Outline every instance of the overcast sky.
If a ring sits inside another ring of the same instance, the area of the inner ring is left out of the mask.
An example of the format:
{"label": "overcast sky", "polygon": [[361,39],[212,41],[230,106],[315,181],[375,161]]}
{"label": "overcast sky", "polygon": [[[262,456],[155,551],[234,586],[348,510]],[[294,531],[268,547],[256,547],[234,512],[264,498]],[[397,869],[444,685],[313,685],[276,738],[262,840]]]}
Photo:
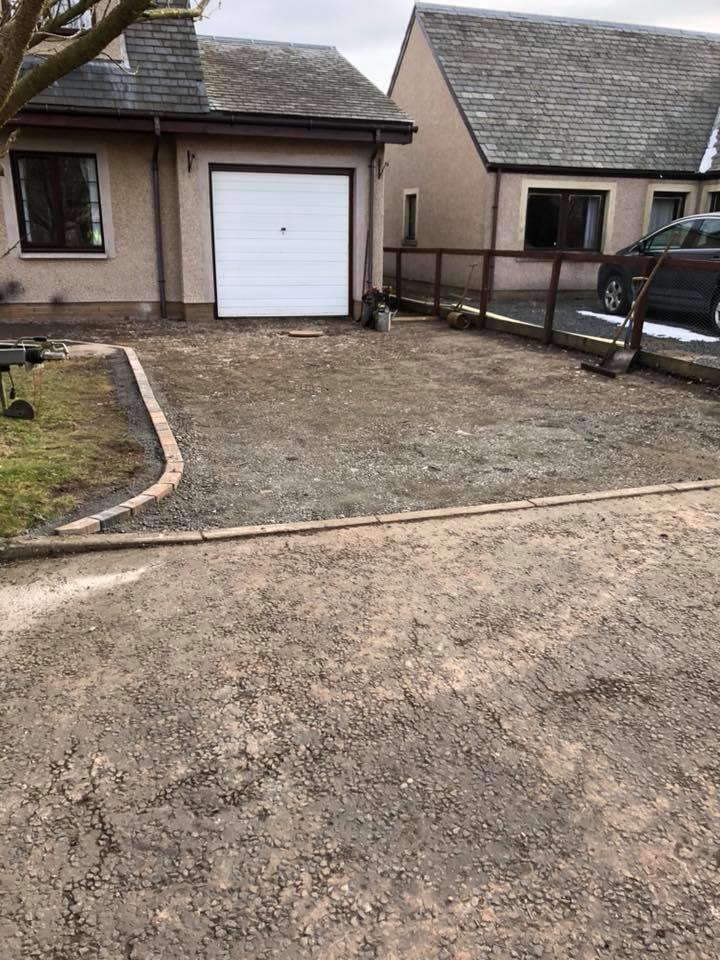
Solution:
{"label": "overcast sky", "polygon": [[[386,90],[413,7],[413,0],[221,0],[214,0],[212,15],[198,27],[201,32],[215,35],[334,45],[381,89]],[[631,4],[624,0],[500,0],[496,2],[465,3],[464,6],[631,22],[720,33],[720,4],[715,0],[636,0]]]}

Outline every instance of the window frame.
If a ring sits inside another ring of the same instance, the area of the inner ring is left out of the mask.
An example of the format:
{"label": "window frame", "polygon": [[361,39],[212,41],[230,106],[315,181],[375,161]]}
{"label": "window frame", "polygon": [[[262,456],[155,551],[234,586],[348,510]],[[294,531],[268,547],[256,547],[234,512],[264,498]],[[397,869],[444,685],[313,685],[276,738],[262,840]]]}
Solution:
{"label": "window frame", "polygon": [[[552,253],[569,252],[602,253],[607,209],[608,205],[609,190],[587,189],[568,187],[529,187],[525,199],[525,215],[523,235],[523,250]],[[558,239],[555,246],[545,247],[529,246],[527,241],[528,215],[531,196],[538,195],[560,195],[560,207],[558,219]],[[588,197],[597,197],[600,201],[598,221],[597,242],[593,247],[567,247],[568,216],[570,203],[570,198],[575,196]]]}
{"label": "window frame", "polygon": [[652,219],[653,206],[656,199],[674,200],[676,205],[675,212],[671,219],[664,225],[656,229],[661,230],[665,226],[677,220],[683,219],[686,215],[686,207],[688,198],[688,194],[682,191],[662,190],[654,189],[652,193],[649,210],[648,227]]}
{"label": "window frame", "polygon": [[710,190],[707,195],[707,200],[708,208],[706,213],[716,213],[720,212],[720,190]]}
{"label": "window frame", "polygon": [[[84,31],[92,29],[96,22],[94,8],[90,8],[69,22],[65,26],[58,28],[55,35],[63,37],[72,37]],[[89,22],[85,24],[82,21],[86,16]],[[63,12],[62,8],[57,11],[59,14]],[[73,0],[69,0],[71,5]]]}
{"label": "window frame", "polygon": [[[419,193],[418,189],[406,189],[403,193],[403,218],[402,231],[403,237],[402,241],[404,245],[417,245],[418,210],[419,200]],[[408,202],[411,197],[414,198],[414,233],[412,237],[408,233],[409,220],[408,213]]]}
{"label": "window frame", "polygon": [[[13,187],[21,252],[26,253],[46,253],[98,255],[107,253],[105,228],[100,181],[100,173],[97,154],[73,151],[21,150],[10,151]],[[65,223],[62,197],[59,159],[68,157],[92,160],[94,164],[98,195],[98,204],[100,227],[102,241],[100,245],[73,245],[62,243],[57,240],[52,243],[28,240],[26,236],[27,226],[23,204],[22,188],[18,160],[25,158],[54,158],[54,168],[51,179],[51,193],[54,212],[60,211],[63,216],[62,223]]]}

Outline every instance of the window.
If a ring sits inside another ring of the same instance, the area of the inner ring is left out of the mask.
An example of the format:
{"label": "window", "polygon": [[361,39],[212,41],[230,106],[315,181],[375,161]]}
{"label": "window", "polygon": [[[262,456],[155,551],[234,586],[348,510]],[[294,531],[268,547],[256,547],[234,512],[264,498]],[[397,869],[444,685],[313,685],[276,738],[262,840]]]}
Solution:
{"label": "window", "polygon": [[[94,18],[94,12],[91,8],[70,19],[58,32],[62,35],[72,35],[82,30],[88,29],[93,26]],[[53,16],[58,16],[73,7],[78,0],[56,0],[52,12]]]}
{"label": "window", "polygon": [[525,249],[550,250],[600,250],[605,202],[605,193],[555,190],[530,190],[528,194],[525,230]]}
{"label": "window", "polygon": [[720,212],[720,191],[715,191],[708,194],[708,212],[714,213],[715,212]]}
{"label": "window", "polygon": [[417,192],[409,192],[404,194],[404,242],[409,243],[415,243],[417,239]]}
{"label": "window", "polygon": [[711,249],[716,250],[720,248],[720,219],[710,218],[698,218],[690,221],[690,228],[687,239],[683,246],[686,249]]}
{"label": "window", "polygon": [[12,152],[12,163],[21,245],[23,251],[100,252],[104,251],[104,243],[96,158],[90,155],[45,153]]}
{"label": "window", "polygon": [[691,225],[699,223],[699,221],[686,221],[685,223],[661,230],[646,240],[642,243],[642,252],[653,253],[661,253],[667,249],[679,249],[688,245],[688,236],[691,229]]}
{"label": "window", "polygon": [[653,196],[648,231],[652,232],[659,229],[666,224],[683,216],[685,205],[685,193],[677,193],[655,192]]}

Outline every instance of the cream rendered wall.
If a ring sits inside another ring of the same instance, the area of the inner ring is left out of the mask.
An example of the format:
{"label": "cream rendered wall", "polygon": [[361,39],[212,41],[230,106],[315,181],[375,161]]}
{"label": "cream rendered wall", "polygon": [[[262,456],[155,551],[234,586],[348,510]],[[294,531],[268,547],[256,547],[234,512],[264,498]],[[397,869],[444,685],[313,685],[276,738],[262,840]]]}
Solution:
{"label": "cream rendered wall", "polygon": [[[685,214],[689,215],[708,207],[700,205],[699,198],[702,184],[681,181],[563,175],[559,174],[503,173],[500,187],[497,245],[499,249],[523,249],[528,189],[537,188],[598,190],[606,193],[604,228],[601,253],[611,254],[637,240],[646,232],[653,192],[686,192]],[[552,259],[550,254],[547,260],[538,262],[516,259],[498,259],[495,271],[495,290],[544,290],[549,280]],[[561,273],[561,288],[568,290],[594,290],[598,267],[593,264],[573,264],[565,263]]]}
{"label": "cream rendered wall", "polygon": [[[123,315],[128,312],[141,316],[157,311],[158,289],[150,164],[155,140],[149,135],[69,131],[65,133],[26,130],[20,134],[12,149],[24,149],[95,153],[97,158],[106,254],[62,254],[22,253],[18,244],[0,262],[0,289],[7,289],[10,282],[20,283],[20,290],[3,304],[3,314],[23,312],[13,304],[48,304],[54,300],[80,304],[118,303],[117,313]],[[177,195],[174,143],[165,141],[161,153],[161,190],[168,276],[168,299],[178,301],[180,294]],[[0,218],[0,254],[16,244],[19,235],[13,185],[9,160],[5,160],[0,186],[3,214]],[[111,306],[105,313],[114,313]]]}
{"label": "cream rendered wall", "polygon": [[[212,238],[210,208],[210,164],[235,164],[323,167],[354,170],[353,251],[353,300],[359,303],[363,292],[363,279],[368,223],[368,204],[369,165],[372,148],[369,143],[361,144],[283,139],[205,137],[177,137],[178,206],[181,228],[182,297],[191,314],[212,311],[215,299],[213,273]],[[383,196],[382,182],[375,179],[375,284],[382,281]],[[192,160],[192,167],[188,171],[188,154]],[[192,305],[203,307],[203,311],[193,310]],[[382,151],[377,159],[382,162]]]}
{"label": "cream rendered wall", "polygon": [[[418,123],[419,128],[412,144],[404,146],[388,145],[386,158],[389,166],[385,174],[386,245],[400,245],[403,240],[403,191],[417,187],[417,246],[481,247],[489,242],[490,210],[493,202],[494,176],[487,172],[417,21],[412,27],[400,69],[390,95],[395,102]],[[448,260],[445,274],[451,283],[463,280],[465,267]],[[412,269],[412,264],[429,266],[429,258],[406,256],[405,276],[418,275]],[[388,274],[392,275],[392,258],[387,257]]]}

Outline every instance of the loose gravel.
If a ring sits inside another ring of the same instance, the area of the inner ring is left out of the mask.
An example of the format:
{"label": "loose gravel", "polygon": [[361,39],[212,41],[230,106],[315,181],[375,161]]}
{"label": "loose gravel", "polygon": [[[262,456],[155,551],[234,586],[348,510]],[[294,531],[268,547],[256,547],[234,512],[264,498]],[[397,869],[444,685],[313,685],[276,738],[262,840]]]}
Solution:
{"label": "loose gravel", "polygon": [[206,332],[188,331],[168,344],[160,339],[141,340],[135,345],[176,435],[187,464],[178,493],[119,528],[124,530],[191,529],[371,514],[511,500],[520,498],[715,477],[720,473],[720,421],[717,390],[694,387],[643,372],[611,383],[580,371],[578,356],[506,336],[451,331],[444,323],[397,323],[389,335],[378,334],[349,324],[320,324],[326,335],[317,339],[290,339],[280,324],[220,325]]}
{"label": "loose gravel", "polygon": [[571,960],[712,960],[720,940],[719,674],[716,609],[720,499],[715,492],[274,540],[98,555],[4,567],[0,595],[0,859],[0,956],[5,960],[305,960],[311,958]]}

